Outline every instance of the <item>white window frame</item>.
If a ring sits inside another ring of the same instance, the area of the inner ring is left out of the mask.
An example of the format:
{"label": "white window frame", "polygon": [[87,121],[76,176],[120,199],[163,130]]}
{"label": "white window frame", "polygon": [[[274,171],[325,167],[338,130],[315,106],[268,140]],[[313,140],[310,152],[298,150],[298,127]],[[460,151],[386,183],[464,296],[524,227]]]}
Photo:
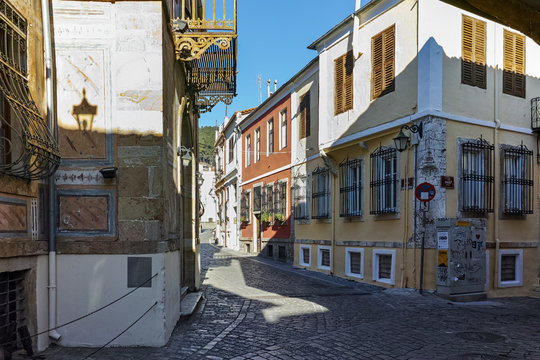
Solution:
{"label": "white window frame", "polygon": [[[312,257],[311,252],[311,246],[309,245],[300,245],[299,248],[299,265],[302,266],[310,267],[311,265],[311,261]],[[306,249],[309,251],[309,262],[307,263],[304,262],[303,255],[303,250]]]}
{"label": "white window frame", "polygon": [[[501,288],[523,286],[523,249],[500,249],[498,257],[498,287]],[[502,256],[505,255],[516,255],[516,270],[515,268],[516,279],[512,281],[501,281],[501,274]]]}
{"label": "white window frame", "polygon": [[[355,248],[347,247],[345,250],[345,274],[348,276],[357,278],[362,279],[364,278],[364,249],[362,248]],[[360,274],[352,273],[350,270],[351,265],[349,253],[360,253],[361,258],[360,267]]]}
{"label": "white window frame", "polygon": [[261,140],[260,131],[260,127],[255,130],[255,150],[254,163],[256,163],[260,161],[260,144]]}
{"label": "white window frame", "polygon": [[[391,285],[395,285],[395,271],[396,253],[396,249],[373,249],[372,266],[372,279],[375,281]],[[390,279],[382,278],[379,277],[379,255],[392,255],[391,270],[391,275]]]}
{"label": "white window frame", "polygon": [[[266,154],[267,156],[271,155],[274,151],[275,147],[275,132],[274,123],[274,119],[272,116],[267,122],[267,137],[266,150]],[[270,143],[272,143],[272,148],[270,148]],[[269,140],[272,139],[272,141]]]}
{"label": "white window frame", "polygon": [[245,157],[246,167],[251,165],[251,135],[247,135],[246,137],[245,152]]}
{"label": "white window frame", "polygon": [[287,146],[287,109],[285,108],[284,110],[280,111],[279,116],[280,138],[279,136],[280,146],[280,150],[286,148]]}
{"label": "white window frame", "polygon": [[[317,250],[318,257],[317,261],[318,265],[318,269],[327,270],[331,270],[332,262],[332,250],[331,246],[318,246],[318,252]],[[322,250],[329,250],[329,254],[330,264],[329,266],[322,265],[322,258],[321,253],[322,255]]]}

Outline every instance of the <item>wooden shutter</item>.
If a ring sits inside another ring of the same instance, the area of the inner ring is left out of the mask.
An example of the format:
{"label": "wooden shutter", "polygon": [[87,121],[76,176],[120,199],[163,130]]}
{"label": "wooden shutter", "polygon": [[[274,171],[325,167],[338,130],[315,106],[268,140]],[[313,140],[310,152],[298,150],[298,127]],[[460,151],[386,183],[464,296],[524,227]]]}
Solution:
{"label": "wooden shutter", "polygon": [[299,138],[301,139],[310,136],[310,93],[308,92],[302,96],[300,102],[300,109],[299,130]]}
{"label": "wooden shutter", "polygon": [[394,91],[395,87],[394,83],[395,75],[395,25],[372,37],[372,87],[371,98],[374,99],[390,92]]}
{"label": "wooden shutter", "polygon": [[343,92],[344,74],[344,70],[345,56],[341,56],[335,60],[335,85],[334,92],[335,90],[334,99],[334,105],[335,115],[342,113],[343,105]]}
{"label": "wooden shutter", "polygon": [[345,57],[344,71],[345,75],[344,84],[344,96],[343,105],[344,107],[342,112],[353,109],[353,78],[354,60],[354,56],[352,51],[348,51]]}
{"label": "wooden shutter", "polygon": [[482,88],[486,88],[486,22],[463,15],[462,32],[462,83],[465,84]]}
{"label": "wooden shutter", "polygon": [[503,48],[503,93],[525,98],[525,36],[505,30],[504,29]]}

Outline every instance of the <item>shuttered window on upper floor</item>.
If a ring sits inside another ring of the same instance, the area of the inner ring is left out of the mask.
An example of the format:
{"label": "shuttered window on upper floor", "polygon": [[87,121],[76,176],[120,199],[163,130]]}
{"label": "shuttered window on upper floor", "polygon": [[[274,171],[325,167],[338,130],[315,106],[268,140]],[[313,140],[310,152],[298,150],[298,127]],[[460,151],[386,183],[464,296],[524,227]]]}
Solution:
{"label": "shuttered window on upper floor", "polygon": [[310,92],[308,92],[302,96],[301,95],[300,102],[300,109],[299,114],[300,112],[299,131],[299,138],[302,139],[310,136]]}
{"label": "shuttered window on upper floor", "polygon": [[371,98],[372,100],[391,92],[395,90],[395,25],[393,25],[372,38],[372,71]]}
{"label": "shuttered window on upper floor", "polygon": [[526,93],[525,88],[525,36],[506,30],[504,30],[503,47],[503,93],[512,95],[524,98]]}
{"label": "shuttered window on upper floor", "polygon": [[463,15],[462,20],[462,83],[486,89],[486,22]]}
{"label": "shuttered window on upper floor", "polygon": [[334,105],[335,115],[337,115],[347,111],[353,109],[353,79],[354,57],[352,51],[349,51],[335,60],[335,78]]}

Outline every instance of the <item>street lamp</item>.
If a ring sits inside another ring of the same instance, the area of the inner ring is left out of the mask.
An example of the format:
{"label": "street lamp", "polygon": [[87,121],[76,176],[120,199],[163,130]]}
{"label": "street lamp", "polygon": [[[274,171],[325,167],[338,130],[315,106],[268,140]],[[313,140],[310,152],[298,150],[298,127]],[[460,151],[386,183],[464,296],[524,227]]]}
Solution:
{"label": "street lamp", "polygon": [[185,167],[189,166],[189,165],[192,160],[192,150],[184,146],[181,146],[177,148],[177,155],[181,157],[183,166]]}
{"label": "street lamp", "polygon": [[418,124],[420,125],[413,125],[409,127],[408,125],[403,125],[401,128],[399,133],[397,137],[393,138],[395,145],[395,146],[399,152],[403,152],[406,149],[410,142],[410,136],[407,136],[403,131],[404,129],[409,131],[412,133],[418,133],[420,139],[421,138],[422,138],[423,131],[422,127],[422,123]]}

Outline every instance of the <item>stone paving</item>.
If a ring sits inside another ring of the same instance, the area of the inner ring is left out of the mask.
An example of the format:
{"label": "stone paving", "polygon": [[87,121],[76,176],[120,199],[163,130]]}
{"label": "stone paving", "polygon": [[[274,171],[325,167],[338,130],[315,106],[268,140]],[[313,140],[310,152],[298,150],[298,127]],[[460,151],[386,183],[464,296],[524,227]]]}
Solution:
{"label": "stone paving", "polygon": [[[540,359],[540,299],[528,298],[505,298],[470,304],[451,303],[428,293],[421,295],[412,290],[384,289],[294,268],[288,265],[245,255],[216,247],[210,244],[202,244],[201,249],[203,286],[204,298],[196,312],[186,321],[179,323],[167,346],[160,348],[113,348],[103,349],[89,359],[117,360],[124,359],[368,359],[440,359],[459,360],[494,359]],[[54,347],[41,354],[50,360],[81,359],[94,350]]]}

